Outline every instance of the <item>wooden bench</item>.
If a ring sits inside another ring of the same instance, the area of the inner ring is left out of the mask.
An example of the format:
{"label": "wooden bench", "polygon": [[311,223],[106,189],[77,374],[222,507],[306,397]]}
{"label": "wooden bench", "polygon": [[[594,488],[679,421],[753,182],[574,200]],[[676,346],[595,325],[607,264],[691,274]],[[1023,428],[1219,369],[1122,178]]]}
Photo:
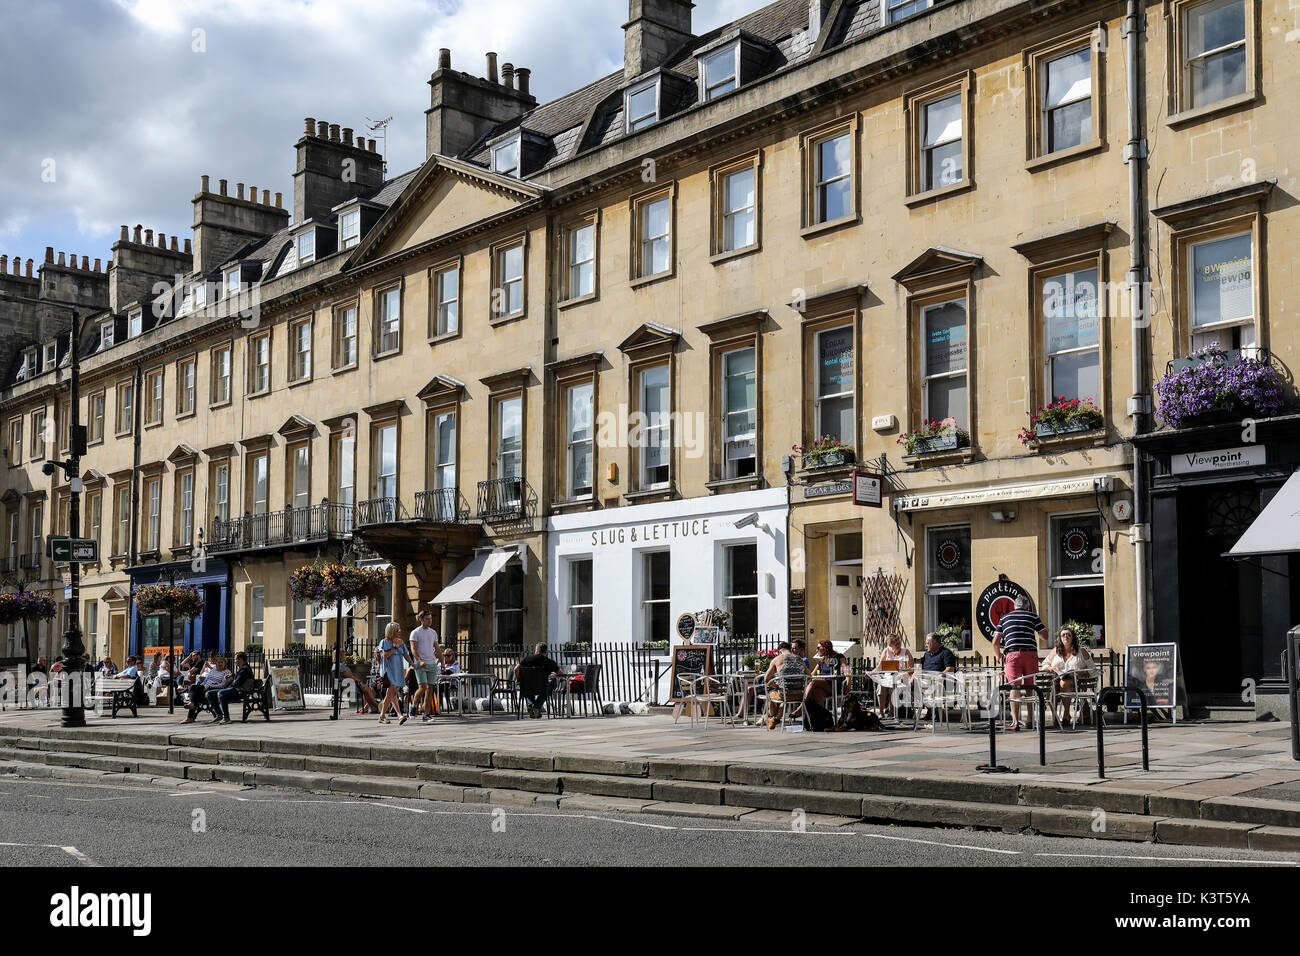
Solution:
{"label": "wooden bench", "polygon": [[90,696],[91,701],[102,701],[108,703],[111,709],[111,716],[115,719],[120,710],[129,709],[133,717],[138,717],[135,689],[138,679],[127,677],[101,677],[95,677],[92,694]]}

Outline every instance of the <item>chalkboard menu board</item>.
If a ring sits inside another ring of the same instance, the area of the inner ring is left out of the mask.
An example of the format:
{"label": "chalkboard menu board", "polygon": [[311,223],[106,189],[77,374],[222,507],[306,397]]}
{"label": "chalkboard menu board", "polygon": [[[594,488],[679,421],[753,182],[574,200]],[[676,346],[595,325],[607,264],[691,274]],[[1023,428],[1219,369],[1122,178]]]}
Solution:
{"label": "chalkboard menu board", "polygon": [[671,699],[681,699],[683,695],[678,679],[679,675],[698,674],[712,674],[712,646],[705,645],[681,644],[674,647],[672,651],[673,656],[671,678]]}

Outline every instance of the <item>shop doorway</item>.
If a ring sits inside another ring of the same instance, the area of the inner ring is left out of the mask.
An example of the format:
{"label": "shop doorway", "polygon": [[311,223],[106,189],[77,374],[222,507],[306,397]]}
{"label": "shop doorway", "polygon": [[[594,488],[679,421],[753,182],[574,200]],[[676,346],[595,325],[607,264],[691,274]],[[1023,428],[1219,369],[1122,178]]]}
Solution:
{"label": "shop doorway", "polygon": [[1261,570],[1257,562],[1235,561],[1221,557],[1241,536],[1260,512],[1258,488],[1252,483],[1241,482],[1180,490],[1178,546],[1181,633],[1179,637],[1182,670],[1189,694],[1195,703],[1241,705],[1242,679],[1259,675],[1262,663]]}
{"label": "shop doorway", "polygon": [[109,619],[109,627],[107,656],[112,659],[115,663],[124,661],[127,653],[126,620],[126,613],[111,613]]}
{"label": "shop doorway", "polygon": [[861,637],[863,630],[861,603],[863,583],[862,560],[862,536],[860,532],[832,533],[830,544],[829,582],[828,593],[829,623],[829,639],[836,641],[850,641]]}

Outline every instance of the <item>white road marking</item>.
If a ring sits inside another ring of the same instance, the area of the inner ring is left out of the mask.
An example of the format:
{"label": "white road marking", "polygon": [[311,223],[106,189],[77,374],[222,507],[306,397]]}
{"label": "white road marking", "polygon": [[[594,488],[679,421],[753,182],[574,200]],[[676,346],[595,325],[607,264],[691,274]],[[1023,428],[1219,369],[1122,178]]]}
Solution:
{"label": "white road marking", "polygon": [[37,844],[6,842],[0,842],[0,847],[16,847],[50,849],[57,849],[69,854],[82,863],[89,866],[98,866],[74,846],[69,846],[53,844]]}
{"label": "white road marking", "polygon": [[1136,855],[1099,854],[1035,853],[1037,857],[1100,859],[1136,860],[1173,863],[1206,863],[1221,864],[1268,865],[1294,867],[1300,866],[1300,862],[1253,859],[1223,858],[1200,858],[1156,857]]}

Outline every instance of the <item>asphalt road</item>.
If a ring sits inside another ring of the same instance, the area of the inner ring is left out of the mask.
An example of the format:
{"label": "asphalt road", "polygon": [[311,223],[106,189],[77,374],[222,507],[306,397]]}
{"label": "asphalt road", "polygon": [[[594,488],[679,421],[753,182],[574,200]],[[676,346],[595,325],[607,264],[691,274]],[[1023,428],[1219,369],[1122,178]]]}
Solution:
{"label": "asphalt road", "polygon": [[92,783],[0,776],[0,867],[232,865],[516,865],[751,866],[755,865],[880,866],[1075,866],[1106,865],[1197,867],[1212,864],[1300,867],[1300,855],[1043,837],[963,830],[856,824],[837,827],[810,826],[800,833],[784,822],[711,821],[693,818],[540,808],[506,808],[412,800],[290,793],[269,790],[209,791],[142,784]]}

